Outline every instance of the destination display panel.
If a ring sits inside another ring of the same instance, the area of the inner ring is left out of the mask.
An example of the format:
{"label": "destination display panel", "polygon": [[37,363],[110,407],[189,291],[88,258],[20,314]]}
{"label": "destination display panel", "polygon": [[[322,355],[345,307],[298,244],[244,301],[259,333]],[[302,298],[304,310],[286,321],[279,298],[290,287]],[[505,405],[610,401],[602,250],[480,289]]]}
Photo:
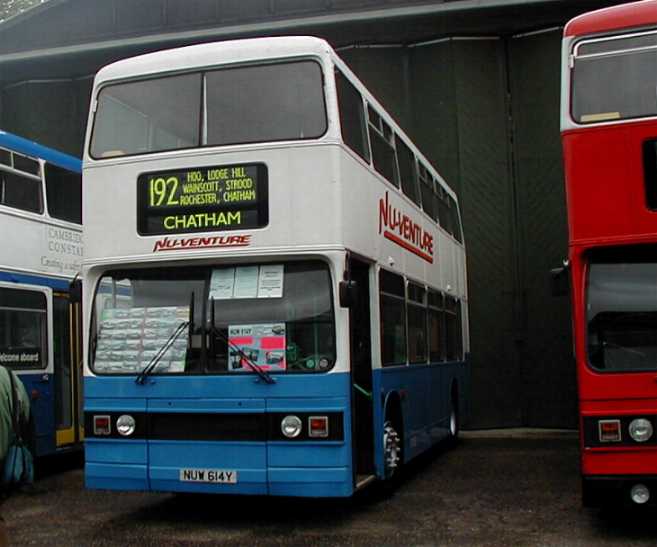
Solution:
{"label": "destination display panel", "polygon": [[137,228],[140,235],[158,235],[260,228],[268,225],[268,175],[266,165],[259,163],[198,167],[141,174],[137,181]]}

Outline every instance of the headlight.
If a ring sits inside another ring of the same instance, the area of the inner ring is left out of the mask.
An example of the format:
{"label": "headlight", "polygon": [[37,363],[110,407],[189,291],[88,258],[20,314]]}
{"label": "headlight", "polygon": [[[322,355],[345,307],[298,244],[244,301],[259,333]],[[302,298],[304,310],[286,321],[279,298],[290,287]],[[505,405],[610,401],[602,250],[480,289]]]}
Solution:
{"label": "headlight", "polygon": [[121,415],[117,420],[116,425],[118,433],[123,436],[129,436],[133,434],[135,430],[136,423],[133,417],[129,415]]}
{"label": "headlight", "polygon": [[644,504],[648,502],[650,498],[650,491],[645,485],[641,484],[637,484],[632,487],[630,492],[630,496],[633,502],[637,504]]}
{"label": "headlight", "polygon": [[652,437],[653,431],[653,427],[650,421],[643,418],[633,419],[629,426],[629,432],[630,436],[634,441],[639,442],[644,442],[648,440]]}
{"label": "headlight", "polygon": [[302,421],[297,416],[289,415],[282,419],[281,426],[281,430],[284,435],[289,438],[293,438],[297,437],[301,433],[302,427]]}

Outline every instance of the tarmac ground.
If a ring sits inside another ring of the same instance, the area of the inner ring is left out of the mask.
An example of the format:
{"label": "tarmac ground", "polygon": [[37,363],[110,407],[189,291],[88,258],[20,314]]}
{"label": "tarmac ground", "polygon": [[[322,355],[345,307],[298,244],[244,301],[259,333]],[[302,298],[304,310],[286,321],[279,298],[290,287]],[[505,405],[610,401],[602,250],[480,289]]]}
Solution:
{"label": "tarmac ground", "polygon": [[404,480],[390,496],[375,487],[360,493],[350,500],[332,500],[85,491],[79,457],[53,458],[44,465],[33,491],[12,496],[2,507],[12,545],[101,546],[126,545],[373,545],[564,546],[657,545],[657,509],[625,511],[585,509],[581,507],[577,436],[571,433],[515,432],[466,433],[454,449],[439,447],[406,467]]}

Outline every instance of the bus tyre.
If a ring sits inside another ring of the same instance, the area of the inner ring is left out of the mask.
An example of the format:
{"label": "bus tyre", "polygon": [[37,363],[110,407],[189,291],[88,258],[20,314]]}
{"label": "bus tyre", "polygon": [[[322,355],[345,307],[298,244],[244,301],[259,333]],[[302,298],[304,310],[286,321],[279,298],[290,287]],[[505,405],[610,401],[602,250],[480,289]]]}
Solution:
{"label": "bus tyre", "polygon": [[392,421],[386,420],[383,430],[383,448],[385,477],[386,481],[390,481],[394,478],[398,477],[402,461],[401,456],[402,445],[401,438]]}
{"label": "bus tyre", "polygon": [[458,411],[458,403],[453,396],[451,399],[450,406],[448,438],[451,445],[457,442],[460,427]]}

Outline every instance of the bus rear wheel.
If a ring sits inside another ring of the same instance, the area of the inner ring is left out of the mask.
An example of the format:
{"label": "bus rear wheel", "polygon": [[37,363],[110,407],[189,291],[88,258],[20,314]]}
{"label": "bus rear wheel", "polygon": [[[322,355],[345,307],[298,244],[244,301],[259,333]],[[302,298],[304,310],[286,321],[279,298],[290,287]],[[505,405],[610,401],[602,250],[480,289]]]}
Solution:
{"label": "bus rear wheel", "polygon": [[402,449],[401,438],[392,421],[388,420],[384,423],[383,432],[384,464],[386,481],[391,479],[399,474],[401,463],[401,451]]}
{"label": "bus rear wheel", "polygon": [[449,424],[448,423],[449,431],[448,429],[449,441],[451,444],[456,443],[459,433],[460,426],[459,422],[458,407],[458,403],[454,396],[453,398],[452,396],[450,405]]}

